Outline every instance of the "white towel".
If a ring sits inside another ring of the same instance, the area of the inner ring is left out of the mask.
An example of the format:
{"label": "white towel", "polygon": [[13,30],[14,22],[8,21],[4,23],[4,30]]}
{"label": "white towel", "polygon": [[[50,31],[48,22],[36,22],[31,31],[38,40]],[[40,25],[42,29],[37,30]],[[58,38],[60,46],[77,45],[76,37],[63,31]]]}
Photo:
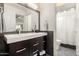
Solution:
{"label": "white towel", "polygon": [[45,50],[43,50],[40,52],[40,56],[41,55],[45,54]]}

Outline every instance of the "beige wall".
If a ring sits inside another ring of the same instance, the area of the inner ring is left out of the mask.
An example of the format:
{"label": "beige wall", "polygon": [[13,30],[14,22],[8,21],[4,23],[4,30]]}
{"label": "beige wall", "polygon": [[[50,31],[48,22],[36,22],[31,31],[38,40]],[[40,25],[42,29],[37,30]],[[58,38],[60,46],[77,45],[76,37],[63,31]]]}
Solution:
{"label": "beige wall", "polygon": [[55,4],[51,3],[41,3],[40,6],[40,15],[41,27],[40,26],[41,30],[46,30],[45,25],[45,21],[49,22],[48,23],[48,30],[50,31],[54,31],[55,29]]}

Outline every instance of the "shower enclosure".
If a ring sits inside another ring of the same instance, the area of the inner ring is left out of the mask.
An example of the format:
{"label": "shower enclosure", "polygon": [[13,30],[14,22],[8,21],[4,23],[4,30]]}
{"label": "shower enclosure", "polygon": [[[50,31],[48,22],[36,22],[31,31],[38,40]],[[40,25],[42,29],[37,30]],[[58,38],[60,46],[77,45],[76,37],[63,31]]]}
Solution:
{"label": "shower enclosure", "polygon": [[74,45],[76,44],[75,41],[75,21],[76,17],[74,16],[76,16],[75,12],[75,8],[70,8],[70,9],[62,11],[63,12],[58,12],[57,15],[57,39],[62,41],[60,42],[64,44]]}

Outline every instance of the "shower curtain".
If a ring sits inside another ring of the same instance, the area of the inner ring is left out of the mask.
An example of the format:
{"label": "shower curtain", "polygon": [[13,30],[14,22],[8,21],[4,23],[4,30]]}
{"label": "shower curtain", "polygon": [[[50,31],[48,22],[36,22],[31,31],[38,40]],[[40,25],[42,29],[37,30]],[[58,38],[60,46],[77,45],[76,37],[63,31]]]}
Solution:
{"label": "shower curtain", "polygon": [[74,36],[75,30],[75,9],[73,8],[70,9],[66,11],[60,12],[57,13],[57,39],[62,41],[61,42],[61,43],[73,45],[75,45],[75,34]]}

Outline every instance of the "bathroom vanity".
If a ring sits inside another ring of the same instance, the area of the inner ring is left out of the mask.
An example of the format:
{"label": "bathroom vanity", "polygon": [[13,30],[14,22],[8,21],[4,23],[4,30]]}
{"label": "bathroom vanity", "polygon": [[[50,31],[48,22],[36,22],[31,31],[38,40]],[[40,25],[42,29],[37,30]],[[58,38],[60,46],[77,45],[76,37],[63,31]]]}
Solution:
{"label": "bathroom vanity", "polygon": [[[41,51],[45,52],[44,53],[46,52],[48,55],[53,56],[53,31],[41,31],[40,28],[41,27],[40,24],[41,24],[40,21],[40,11],[38,10],[34,10],[36,9],[31,8],[28,6],[27,6],[26,2],[25,4],[23,3],[24,4],[20,3],[11,4],[7,3],[9,4],[4,3],[3,6],[4,15],[2,15],[2,25],[1,23],[2,27],[2,32],[5,36],[7,40],[8,48],[9,55],[14,56],[31,56],[38,55],[42,55]],[[48,25],[44,25],[47,26],[44,28],[48,28]],[[27,32],[29,33],[26,33]]]}
{"label": "bathroom vanity", "polygon": [[27,56],[40,55],[40,52],[45,49],[44,45],[45,41],[44,37],[45,38],[46,35],[47,37],[47,33],[40,32],[42,33],[38,32],[40,33],[31,33],[17,34],[9,34],[11,35],[8,34],[4,36],[7,38],[7,41],[9,49],[9,55],[14,56]]}

